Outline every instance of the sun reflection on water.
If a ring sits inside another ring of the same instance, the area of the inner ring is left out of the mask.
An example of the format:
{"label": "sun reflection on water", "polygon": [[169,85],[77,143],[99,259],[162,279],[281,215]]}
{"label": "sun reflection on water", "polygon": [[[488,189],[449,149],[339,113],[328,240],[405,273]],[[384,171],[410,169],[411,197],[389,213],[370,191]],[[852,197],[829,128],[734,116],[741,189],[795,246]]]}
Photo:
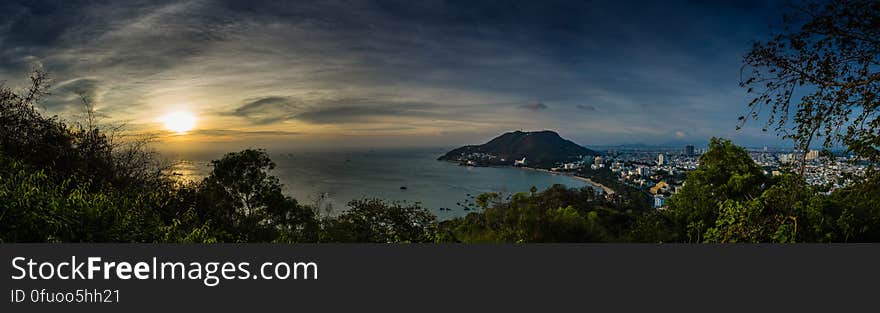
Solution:
{"label": "sun reflection on water", "polygon": [[185,183],[197,182],[207,176],[208,168],[207,164],[185,160],[176,160],[171,163],[167,172],[172,179],[178,182]]}

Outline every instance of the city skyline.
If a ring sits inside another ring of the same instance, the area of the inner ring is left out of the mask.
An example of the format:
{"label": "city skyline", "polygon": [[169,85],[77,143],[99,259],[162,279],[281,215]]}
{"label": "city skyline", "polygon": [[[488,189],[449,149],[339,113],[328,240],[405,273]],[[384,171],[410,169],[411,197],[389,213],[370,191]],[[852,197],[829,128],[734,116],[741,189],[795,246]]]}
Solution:
{"label": "city skyline", "polygon": [[36,3],[11,1],[0,5],[10,17],[0,25],[0,81],[20,86],[32,66],[47,70],[53,79],[52,94],[43,104],[47,112],[74,119],[78,110],[77,91],[91,97],[107,122],[126,122],[132,131],[157,134],[164,149],[181,149],[241,147],[448,146],[481,142],[505,131],[552,129],[584,146],[631,144],[704,146],[711,136],[725,137],[745,146],[785,146],[774,132],[761,133],[761,122],[750,121],[742,131],[736,131],[737,117],[746,113],[747,94],[738,85],[741,59],[754,41],[766,40],[779,19],[776,13],[782,4],[757,2],[703,3],[686,1],[655,3],[559,2],[544,3],[386,2],[259,3],[248,7],[237,1],[142,1],[127,5],[84,2]]}

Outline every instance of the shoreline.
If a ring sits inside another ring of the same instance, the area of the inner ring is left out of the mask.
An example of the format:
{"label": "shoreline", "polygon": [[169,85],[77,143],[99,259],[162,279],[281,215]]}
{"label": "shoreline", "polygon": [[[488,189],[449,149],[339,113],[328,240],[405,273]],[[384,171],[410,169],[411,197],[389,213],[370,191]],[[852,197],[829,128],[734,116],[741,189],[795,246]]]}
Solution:
{"label": "shoreline", "polygon": [[594,181],[590,178],[581,176],[571,173],[561,172],[557,172],[545,169],[529,167],[522,166],[524,167],[512,167],[517,168],[543,172],[553,174],[568,176],[578,180],[580,180],[588,183],[603,190],[603,192],[609,195],[612,195],[616,193],[613,189],[604,185]]}
{"label": "shoreline", "polygon": [[[522,169],[527,170],[538,171],[556,175],[562,175],[571,177],[578,180],[586,182],[592,185],[601,189],[605,194],[612,195],[617,193],[612,189],[604,185],[594,181],[590,178],[577,175],[572,173],[562,172],[556,172],[546,169],[523,166],[497,165],[482,165],[480,166],[471,166],[474,167],[484,167],[505,168]],[[451,160],[442,160],[438,159],[438,161],[453,163],[459,163],[459,161]],[[461,166],[469,166],[467,165],[458,165]]]}

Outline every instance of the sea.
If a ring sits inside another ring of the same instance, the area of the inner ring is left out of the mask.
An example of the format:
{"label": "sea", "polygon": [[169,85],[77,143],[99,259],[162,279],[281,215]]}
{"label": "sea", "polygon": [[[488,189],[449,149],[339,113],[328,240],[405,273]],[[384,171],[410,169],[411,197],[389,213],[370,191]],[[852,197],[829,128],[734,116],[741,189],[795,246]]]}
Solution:
{"label": "sea", "polygon": [[[284,193],[295,198],[301,203],[319,207],[323,214],[336,214],[347,208],[346,204],[351,200],[377,198],[408,204],[418,204],[434,213],[440,219],[447,219],[465,215],[476,210],[475,197],[485,192],[499,192],[505,198],[514,193],[527,192],[533,187],[543,190],[555,184],[560,184],[573,188],[593,186],[587,182],[567,175],[513,167],[480,167],[462,166],[455,163],[436,160],[449,148],[409,148],[405,149],[354,149],[327,151],[301,151],[295,152],[267,151],[277,167],[270,173],[278,177],[283,186]],[[173,176],[181,180],[199,180],[210,173],[210,160],[220,158],[222,154],[205,154],[201,155],[177,156],[171,159]]]}

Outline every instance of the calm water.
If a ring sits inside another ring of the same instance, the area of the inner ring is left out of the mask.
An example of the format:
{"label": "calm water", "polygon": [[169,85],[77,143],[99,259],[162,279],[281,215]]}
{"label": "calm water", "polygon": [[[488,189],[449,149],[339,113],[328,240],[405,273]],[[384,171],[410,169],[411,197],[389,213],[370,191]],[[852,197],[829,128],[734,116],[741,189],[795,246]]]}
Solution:
{"label": "calm water", "polygon": [[[449,218],[469,213],[462,207],[473,203],[473,197],[482,193],[495,191],[507,194],[529,190],[533,185],[542,190],[554,184],[578,188],[589,184],[567,176],[514,168],[468,167],[435,160],[447,149],[410,149],[406,150],[370,150],[335,152],[311,152],[269,153],[278,166],[273,172],[284,185],[284,192],[303,203],[319,204],[323,207],[332,206],[336,212],[341,211],[349,200],[373,197],[412,203],[417,202],[429,209],[440,218]],[[202,178],[210,169],[206,166],[210,158],[199,159],[192,158],[176,162],[175,172],[180,173],[182,178]],[[439,210],[446,207],[452,210]]]}

